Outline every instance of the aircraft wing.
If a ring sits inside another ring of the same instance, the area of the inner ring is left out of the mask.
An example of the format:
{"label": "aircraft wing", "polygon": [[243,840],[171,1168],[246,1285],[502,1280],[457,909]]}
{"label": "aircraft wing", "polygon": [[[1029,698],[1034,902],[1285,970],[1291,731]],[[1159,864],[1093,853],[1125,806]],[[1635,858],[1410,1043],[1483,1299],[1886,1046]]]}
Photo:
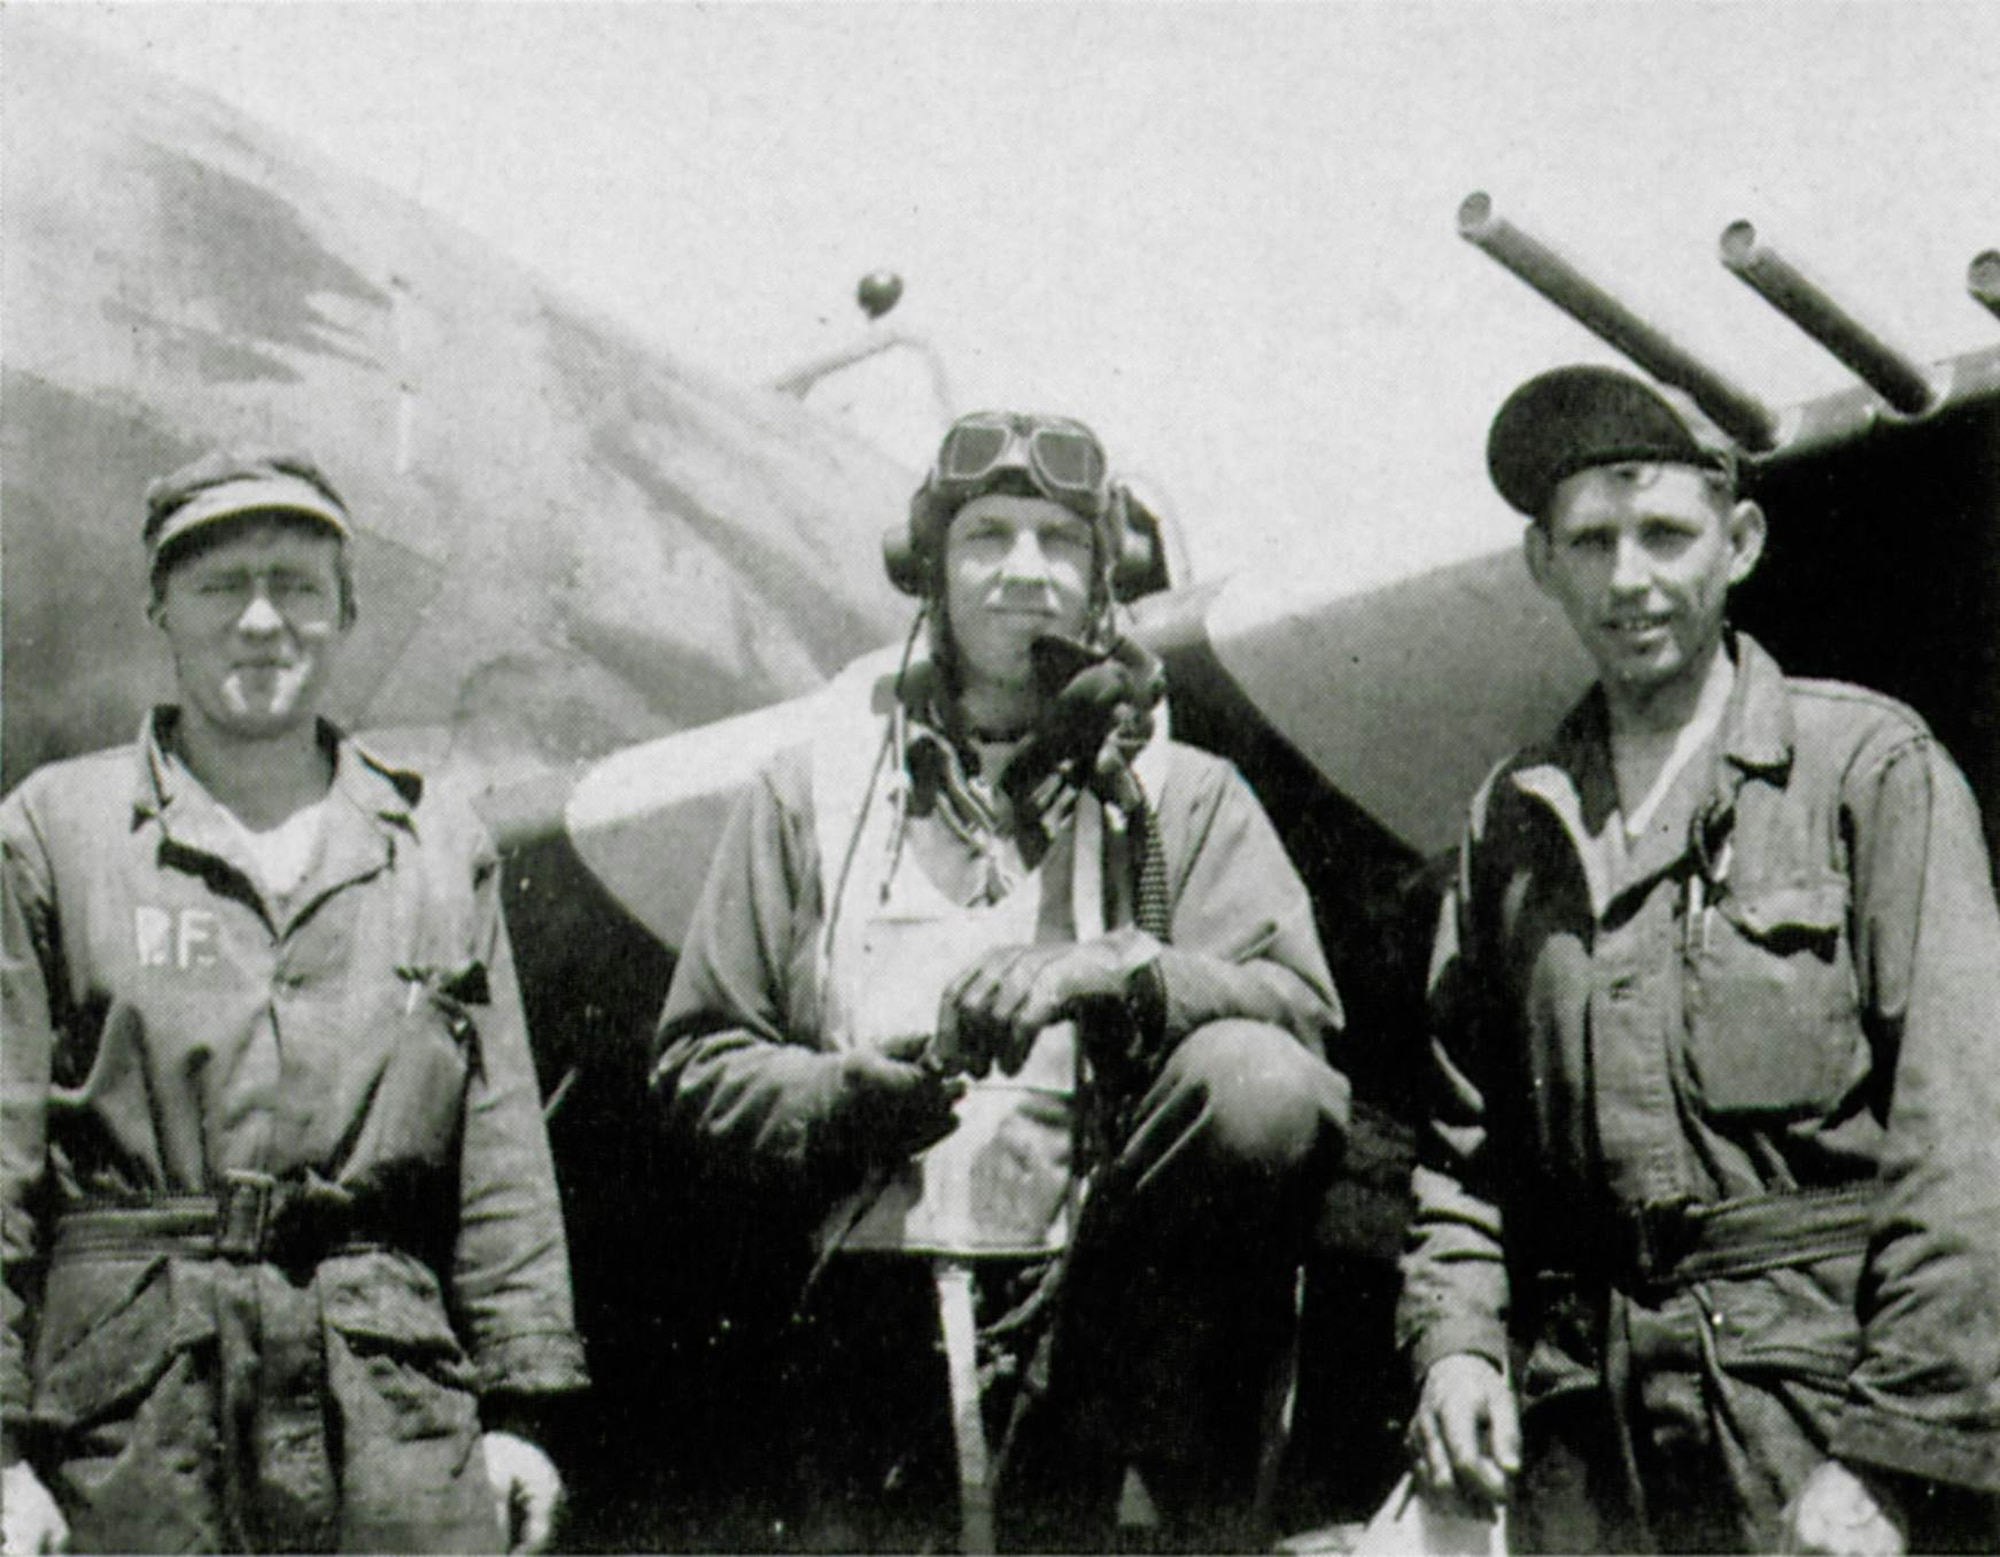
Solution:
{"label": "aircraft wing", "polygon": [[361,531],[354,554],[361,611],[329,710],[399,754],[477,785],[521,779],[800,693],[894,631],[903,611],[878,566],[881,514],[899,511],[915,478],[896,462],[786,394],[733,383],[635,337],[416,205],[321,160],[233,110],[25,16],[9,15],[5,80],[4,417],[5,783],[48,759],[130,739],[142,709],[171,689],[163,652],[141,613],[146,585],[139,533],[145,484],[218,441],[299,445],[314,452],[346,496]]}
{"label": "aircraft wing", "polygon": [[[1531,589],[1514,548],[1384,587],[1349,593],[1326,581],[1278,580],[1250,573],[1144,600],[1137,605],[1136,635],[1168,662],[1174,727],[1200,726],[1210,744],[1243,764],[1257,783],[1252,742],[1274,736],[1293,747],[1323,783],[1368,813],[1402,849],[1421,857],[1451,846],[1462,823],[1466,800],[1492,762],[1550,725],[1588,682],[1587,662],[1550,607]],[[723,822],[760,764],[848,702],[832,689],[615,752],[586,769],[563,804],[562,824],[578,855],[630,914],[670,948],[679,944]],[[870,681],[894,667],[894,647],[859,658],[839,679]],[[494,813],[514,816],[515,837],[552,820],[496,796]]]}

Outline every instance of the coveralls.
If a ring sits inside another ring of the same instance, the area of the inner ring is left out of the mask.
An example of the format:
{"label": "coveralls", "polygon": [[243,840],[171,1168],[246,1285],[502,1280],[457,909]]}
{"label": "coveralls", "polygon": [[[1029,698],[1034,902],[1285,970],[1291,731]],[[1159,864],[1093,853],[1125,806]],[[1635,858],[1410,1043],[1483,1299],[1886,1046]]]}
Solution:
{"label": "coveralls", "polygon": [[62,1504],[77,1550],[497,1550],[501,1541],[479,1451],[480,1413],[584,1385],[559,1206],[499,898],[496,855],[476,817],[322,724],[319,737],[335,764],[317,853],[298,887],[278,901],[265,897],[231,817],[165,751],[174,709],[157,710],[132,746],[42,768],[0,805],[5,890],[4,1293],[0,1386],[7,1424]]}
{"label": "coveralls", "polygon": [[1917,716],[1893,701],[1847,685],[1788,679],[1751,639],[1736,634],[1734,692],[1710,748],[1687,766],[1642,835],[1628,840],[1619,809],[1602,691],[1592,691],[1546,744],[1506,761],[1479,793],[1433,961],[1434,1109],[1415,1177],[1417,1203],[1398,1326],[1418,1372],[1462,1350],[1509,1366],[1523,1402],[1528,1458],[1512,1531],[1532,1549],[1775,1549],[1783,1507],[1822,1460],[1992,1492],[2000,1483],[2000,932],[1979,820],[1966,784]]}
{"label": "coveralls", "polygon": [[[1141,762],[1165,858],[1171,930],[1149,977],[1148,1009],[1124,1015],[1139,1062],[1123,1137],[1096,1176],[1060,1294],[1039,1451],[1011,1462],[1001,1479],[1002,1539],[1045,1548],[1092,1542],[1109,1531],[1033,1524],[1037,1508],[1086,1497],[1081,1482],[1134,1461],[1155,1467],[1156,1481],[1204,1497],[1241,1475],[1253,1454],[1257,1395],[1283,1324],[1312,1200],[1332,1173],[1346,1122],[1347,1084],[1321,1057],[1341,1018],[1303,887],[1251,791],[1223,761],[1160,739]],[[842,1087],[841,1049],[895,1035],[879,1023],[850,1026],[855,1002],[881,983],[924,986],[886,1026],[935,1023],[940,985],[976,951],[981,916],[1005,916],[998,942],[1069,940],[1124,922],[1112,833],[1087,827],[1088,795],[1032,873],[1017,882],[994,870],[996,828],[964,753],[915,709],[853,831],[827,822],[830,768],[853,767],[884,742],[880,711],[780,754],[761,775],[729,824],[693,920],[663,1013],[653,1085],[669,1129],[716,1175],[827,1209],[885,1168]],[[1002,1131],[984,1160],[1010,1163],[1005,1181],[1035,1189],[1069,1168],[1067,1140],[1046,1131]],[[903,948],[860,974],[818,953],[836,869],[848,867],[834,957],[866,957],[865,944]],[[1043,1032],[1021,1077],[1051,1085],[1023,1114],[1060,1119],[1047,1048],[1065,1040],[1066,1022]],[[829,1223],[842,1252],[891,1246],[870,1215]],[[904,1222],[906,1251],[941,1247],[921,1215]],[[937,1156],[977,1124],[977,1089]],[[1106,898],[1101,909],[1077,883],[1095,879]],[[1060,1215],[1063,1197],[1039,1193],[1038,1203]],[[1044,1472],[1072,1482],[1058,1491],[1041,1484]],[[1234,1432],[1236,1461],[1218,1443]]]}

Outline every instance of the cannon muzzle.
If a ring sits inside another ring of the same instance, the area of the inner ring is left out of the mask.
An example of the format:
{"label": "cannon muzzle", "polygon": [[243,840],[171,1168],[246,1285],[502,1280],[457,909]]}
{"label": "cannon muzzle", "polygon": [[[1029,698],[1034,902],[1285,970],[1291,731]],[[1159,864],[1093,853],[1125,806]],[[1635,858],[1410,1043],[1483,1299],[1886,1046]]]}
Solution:
{"label": "cannon muzzle", "polygon": [[1686,392],[1725,433],[1755,453],[1769,452],[1777,439],[1777,418],[1763,402],[1696,357],[1580,272],[1571,262],[1493,212],[1492,198],[1482,191],[1468,195],[1458,210],[1459,233],[1653,376]]}
{"label": "cannon muzzle", "polygon": [[1966,284],[1969,294],[1996,316],[2000,318],[2000,248],[1982,252],[1973,259],[1968,268]]}
{"label": "cannon muzzle", "polygon": [[1907,415],[1919,415],[1935,406],[1938,392],[1924,368],[1891,345],[1834,300],[1820,286],[1760,239],[1753,224],[1745,219],[1729,224],[1720,237],[1720,254],[1723,265],[1841,361],[1896,410]]}

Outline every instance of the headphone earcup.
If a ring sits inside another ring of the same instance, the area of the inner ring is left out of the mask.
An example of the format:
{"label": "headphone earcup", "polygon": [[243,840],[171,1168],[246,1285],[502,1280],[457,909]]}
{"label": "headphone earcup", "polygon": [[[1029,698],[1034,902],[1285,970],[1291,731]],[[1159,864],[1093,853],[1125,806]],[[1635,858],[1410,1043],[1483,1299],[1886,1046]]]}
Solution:
{"label": "headphone earcup", "polygon": [[920,598],[925,592],[925,568],[916,539],[910,526],[900,525],[887,528],[881,537],[885,570],[892,585],[902,594]]}
{"label": "headphone earcup", "polygon": [[892,585],[901,593],[921,599],[926,595],[931,564],[925,554],[932,517],[929,480],[912,495],[905,524],[891,527],[884,532],[882,543],[885,570]]}
{"label": "headphone earcup", "polygon": [[1122,483],[1113,487],[1110,522],[1117,550],[1112,569],[1112,593],[1119,602],[1127,602],[1170,588],[1159,518]]}

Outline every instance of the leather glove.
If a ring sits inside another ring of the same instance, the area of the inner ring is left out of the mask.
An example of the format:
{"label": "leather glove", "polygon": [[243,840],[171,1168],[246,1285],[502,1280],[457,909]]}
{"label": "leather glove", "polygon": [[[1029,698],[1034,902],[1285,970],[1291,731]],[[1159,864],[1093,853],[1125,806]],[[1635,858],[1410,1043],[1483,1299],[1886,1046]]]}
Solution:
{"label": "leather glove", "polygon": [[1132,975],[1158,955],[1159,942],[1142,931],[1127,929],[1087,941],[1003,947],[982,955],[952,980],[941,997],[937,1037],[932,1052],[940,1070],[983,1077],[996,1064],[1004,1076],[1018,1073],[1040,1032],[1056,1020],[1083,1015],[1092,1004],[1122,1002]]}
{"label": "leather glove", "polygon": [[928,1035],[914,1035],[874,1047],[861,1047],[844,1053],[840,1065],[841,1111],[844,1132],[856,1149],[870,1159],[912,1157],[950,1134],[958,1122],[952,1105],[965,1093],[967,1082],[923,1060],[931,1041]]}

